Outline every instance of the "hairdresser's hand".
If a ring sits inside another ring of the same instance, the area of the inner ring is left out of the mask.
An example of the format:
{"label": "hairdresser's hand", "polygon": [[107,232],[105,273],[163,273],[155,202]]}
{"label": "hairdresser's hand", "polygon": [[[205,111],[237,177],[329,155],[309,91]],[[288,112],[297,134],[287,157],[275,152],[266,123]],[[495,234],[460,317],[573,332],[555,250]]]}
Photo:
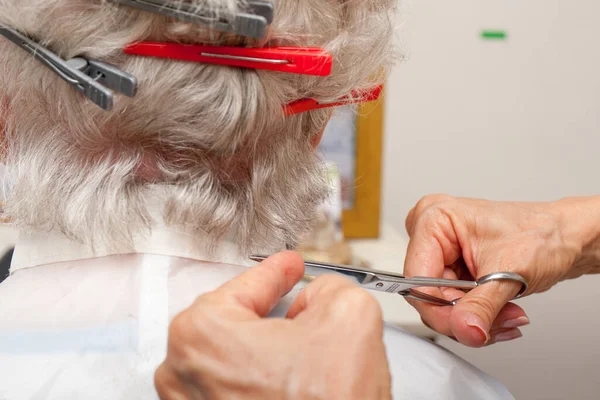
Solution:
{"label": "hairdresser's hand", "polygon": [[[436,195],[423,198],[407,217],[406,226],[411,239],[405,265],[405,275],[412,276],[442,277],[453,279],[477,279],[494,272],[508,271],[521,274],[529,283],[528,294],[545,291],[560,281],[598,271],[598,239],[600,232],[600,203],[598,198],[567,199],[550,203],[503,203]],[[427,293],[444,297],[449,300],[464,296],[455,307],[442,307],[411,301],[420,313],[425,323],[438,332],[451,337],[466,345],[474,347],[515,339],[522,335],[518,328],[530,323],[522,307],[509,302],[520,290],[518,283],[496,282],[483,285],[466,294],[456,289],[422,289]]]}
{"label": "hairdresser's hand", "polygon": [[379,305],[365,292],[340,277],[320,277],[313,282],[299,295],[289,311],[288,319],[264,319],[281,297],[303,277],[304,265],[300,256],[292,252],[285,252],[272,257],[211,293],[199,297],[192,306],[175,318],[170,329],[167,358],[157,371],[155,378],[156,386],[161,399],[387,399],[391,398],[390,377],[383,341],[383,324]]}

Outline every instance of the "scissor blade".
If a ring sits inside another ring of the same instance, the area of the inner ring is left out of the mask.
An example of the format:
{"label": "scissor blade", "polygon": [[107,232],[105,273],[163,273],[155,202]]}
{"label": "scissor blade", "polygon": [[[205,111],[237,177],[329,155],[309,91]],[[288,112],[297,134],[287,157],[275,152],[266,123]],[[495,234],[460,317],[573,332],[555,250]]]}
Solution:
{"label": "scissor blade", "polygon": [[361,286],[370,281],[374,278],[374,274],[352,268],[311,262],[305,262],[305,275],[315,277],[326,274],[340,274],[350,279]]}
{"label": "scissor blade", "polygon": [[[358,285],[365,285],[377,277],[372,271],[346,266],[305,261],[305,276],[316,277],[327,274],[340,274],[350,279]],[[261,262],[269,257],[262,255],[254,255],[250,257],[250,259],[257,262]]]}
{"label": "scissor blade", "polygon": [[[450,287],[467,290],[475,288],[478,284],[473,281],[465,281],[423,277],[405,278],[403,275],[381,271],[348,266],[305,261],[305,274],[311,276],[317,276],[334,273],[343,275],[349,278],[356,283],[366,289],[391,293],[401,293],[413,288],[426,287]],[[263,261],[269,257],[261,255],[250,256],[250,259],[259,262]]]}

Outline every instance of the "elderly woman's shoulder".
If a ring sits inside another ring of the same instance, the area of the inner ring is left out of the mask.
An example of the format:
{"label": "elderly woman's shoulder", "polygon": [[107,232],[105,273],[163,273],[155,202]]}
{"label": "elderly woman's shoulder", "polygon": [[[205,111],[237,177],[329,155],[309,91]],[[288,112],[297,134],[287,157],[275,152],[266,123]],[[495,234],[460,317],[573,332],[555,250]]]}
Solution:
{"label": "elderly woman's shoulder", "polygon": [[508,400],[514,398],[506,388],[497,380],[433,341],[423,339],[392,325],[386,324],[384,335],[384,340],[392,377],[392,386],[394,398],[398,399],[402,398],[429,399],[442,398],[439,394],[444,393],[443,398],[448,399],[452,398],[466,400],[471,399]]}

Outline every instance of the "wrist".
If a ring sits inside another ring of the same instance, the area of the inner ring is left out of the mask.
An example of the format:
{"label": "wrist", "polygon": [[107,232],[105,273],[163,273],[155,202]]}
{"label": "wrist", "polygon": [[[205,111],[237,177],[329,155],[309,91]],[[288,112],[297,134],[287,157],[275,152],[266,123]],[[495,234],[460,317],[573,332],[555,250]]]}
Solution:
{"label": "wrist", "polygon": [[566,198],[553,203],[552,205],[558,213],[560,229],[564,241],[578,250],[579,255],[571,267],[566,279],[580,276],[585,274],[600,273],[600,196],[594,196],[588,197]]}

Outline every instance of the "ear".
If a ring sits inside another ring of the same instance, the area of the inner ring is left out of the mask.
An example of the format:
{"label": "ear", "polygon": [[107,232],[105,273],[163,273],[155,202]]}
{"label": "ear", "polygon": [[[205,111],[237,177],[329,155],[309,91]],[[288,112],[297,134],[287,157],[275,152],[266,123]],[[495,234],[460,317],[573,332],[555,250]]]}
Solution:
{"label": "ear", "polygon": [[327,117],[327,122],[320,132],[320,133],[316,135],[311,138],[311,144],[315,150],[318,147],[322,139],[324,133],[329,122],[329,121],[333,115],[333,109],[330,109],[329,112],[328,119]]}
{"label": "ear", "polygon": [[[316,149],[319,145],[322,139],[325,129],[324,129],[317,135],[316,135],[311,138],[311,144],[313,147],[313,149]],[[0,122],[1,124],[1,120]]]}

